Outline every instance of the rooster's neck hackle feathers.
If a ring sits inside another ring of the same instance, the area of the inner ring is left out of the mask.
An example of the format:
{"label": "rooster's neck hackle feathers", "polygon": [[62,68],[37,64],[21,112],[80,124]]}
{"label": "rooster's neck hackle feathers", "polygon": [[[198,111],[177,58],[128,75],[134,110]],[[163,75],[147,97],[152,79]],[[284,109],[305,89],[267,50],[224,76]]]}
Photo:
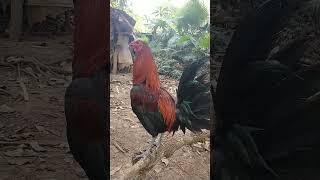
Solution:
{"label": "rooster's neck hackle feathers", "polygon": [[[157,68],[151,50],[145,42],[140,52],[136,52],[136,57],[133,66],[133,85],[142,85],[143,89],[144,89],[142,95],[140,99],[142,104],[152,107],[156,106],[162,117],[165,124],[166,130],[170,132],[175,121],[176,117],[176,111],[175,102],[171,95],[165,90],[161,88],[159,76]],[[132,94],[132,98],[136,99],[136,94]],[[148,106],[143,108],[148,109]]]}
{"label": "rooster's neck hackle feathers", "polygon": [[133,83],[134,85],[139,84],[145,84],[149,89],[153,91],[157,91],[160,90],[160,82],[156,64],[155,64],[151,50],[147,45],[144,45],[142,49],[137,55],[135,59],[135,61],[133,65]]}

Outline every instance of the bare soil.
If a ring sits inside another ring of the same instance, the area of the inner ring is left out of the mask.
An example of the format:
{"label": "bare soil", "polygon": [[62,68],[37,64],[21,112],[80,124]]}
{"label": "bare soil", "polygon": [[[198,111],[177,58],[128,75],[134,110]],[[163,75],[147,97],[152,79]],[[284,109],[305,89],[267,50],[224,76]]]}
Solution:
{"label": "bare soil", "polygon": [[[20,58],[14,56],[19,56],[24,60],[35,58],[46,66],[58,67],[62,69],[61,62],[70,65],[71,51],[70,45],[71,37],[67,36],[51,39],[46,37],[28,38],[21,42],[12,42],[6,39],[0,39],[0,80],[0,88],[10,93],[11,95],[0,90],[0,179],[6,180],[19,179],[41,180],[52,179],[62,180],[66,179],[86,179],[83,171],[69,152],[68,144],[66,138],[64,110],[64,95],[65,89],[69,82],[70,76],[66,76],[61,74],[56,75],[45,70],[41,73],[37,69],[33,63],[21,63],[19,66],[20,72],[20,76],[26,87],[29,97],[28,101],[24,100],[23,95],[23,91],[18,81],[19,75],[17,65],[13,62],[9,63],[12,67],[6,65],[8,59],[15,60]],[[22,71],[29,68],[35,77]]]}
{"label": "bare soil", "polygon": [[[41,180],[68,180],[87,179],[83,171],[69,152],[66,136],[64,110],[64,93],[71,77],[66,72],[70,70],[70,65],[72,54],[71,36],[63,36],[59,37],[31,37],[17,43],[4,39],[0,39],[0,180],[22,179]],[[121,169],[131,166],[131,158],[133,154],[143,148],[150,137],[143,128],[131,109],[129,93],[131,86],[131,74],[111,75],[111,121],[110,125],[111,137],[110,147],[111,157],[111,179],[119,173]],[[167,160],[164,160],[148,173],[147,179],[209,179],[209,142],[187,147],[183,147]],[[161,76],[163,86],[174,95],[177,81]],[[164,141],[173,138],[179,140],[186,136],[191,136],[190,131],[185,134],[178,132],[174,136],[165,134]],[[29,96],[29,100],[24,100],[23,90],[18,80],[20,76]],[[43,65],[38,65],[25,61],[35,59]],[[46,70],[46,66],[62,70],[62,72]],[[15,56],[19,56],[24,61],[18,66],[15,62],[20,58]]]}
{"label": "bare soil", "polygon": [[[151,137],[146,131],[133,112],[132,113],[130,102],[130,90],[132,85],[131,80],[131,74],[118,74],[111,76],[111,89],[110,93],[111,101],[111,121],[110,125],[111,141],[110,145],[111,153],[111,178],[122,172],[119,170],[131,167],[131,160],[134,153],[137,152],[147,146],[147,142]],[[156,165],[147,175],[147,179],[161,179],[165,180],[170,179],[188,179],[192,180],[197,179],[209,179],[210,160],[209,143],[209,142],[192,145],[194,146],[186,146],[175,152],[171,158],[167,159],[162,159],[162,162]],[[171,95],[175,95],[176,89],[178,82],[172,79],[162,76],[161,79],[162,86],[168,90]],[[188,131],[185,135],[180,131],[174,135],[166,133],[161,141],[167,141],[174,137],[178,141],[182,140],[184,136],[192,136],[192,133]]]}

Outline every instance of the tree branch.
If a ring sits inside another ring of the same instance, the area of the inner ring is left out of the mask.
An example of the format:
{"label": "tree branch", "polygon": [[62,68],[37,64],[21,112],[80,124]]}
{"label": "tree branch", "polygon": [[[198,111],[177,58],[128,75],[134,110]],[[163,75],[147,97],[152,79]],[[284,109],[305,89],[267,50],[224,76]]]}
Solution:
{"label": "tree branch", "polygon": [[163,157],[167,158],[171,157],[174,153],[176,151],[183,147],[183,146],[190,145],[194,144],[198,142],[203,142],[209,139],[209,133],[199,133],[192,137],[186,137],[181,141],[174,140],[174,139],[170,141],[160,145],[158,151],[152,152],[152,154],[145,159],[138,161],[137,163],[130,167],[126,169],[121,171],[122,175],[118,178],[116,179],[123,180],[137,178],[139,179],[144,177],[148,171],[150,171]]}

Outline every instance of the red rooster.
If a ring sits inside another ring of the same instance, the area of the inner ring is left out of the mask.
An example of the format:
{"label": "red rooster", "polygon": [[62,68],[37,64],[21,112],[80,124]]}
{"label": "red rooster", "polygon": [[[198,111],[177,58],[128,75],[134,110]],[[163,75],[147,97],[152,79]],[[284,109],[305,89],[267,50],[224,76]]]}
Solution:
{"label": "red rooster", "polygon": [[185,128],[186,128],[194,132],[203,129],[209,129],[209,110],[212,103],[211,100],[208,68],[204,69],[205,62],[210,62],[205,60],[196,61],[185,69],[180,80],[177,92],[177,105],[172,96],[165,89],[161,87],[156,65],[150,48],[146,43],[141,40],[135,40],[129,44],[136,55],[133,66],[133,86],[130,93],[132,109],[140,121],[143,126],[152,137],[151,146],[135,158],[134,162],[147,156],[154,145],[158,148],[162,136],[157,134],[166,132],[166,131],[174,133],[180,127],[185,134]]}

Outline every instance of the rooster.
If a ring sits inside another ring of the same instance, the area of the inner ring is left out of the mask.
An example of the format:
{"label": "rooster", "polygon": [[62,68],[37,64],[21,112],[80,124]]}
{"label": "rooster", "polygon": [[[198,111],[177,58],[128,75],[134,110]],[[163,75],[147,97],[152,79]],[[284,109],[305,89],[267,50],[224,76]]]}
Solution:
{"label": "rooster", "polygon": [[106,20],[108,11],[104,0],[74,0],[75,12],[74,55],[73,65],[72,69],[73,73],[72,81],[66,90],[65,97],[65,114],[67,125],[67,138],[71,153],[75,159],[85,171],[90,180],[103,180],[107,179],[108,165],[108,142],[107,138],[109,137],[107,129],[107,110],[108,100],[107,96],[108,88],[107,77],[108,79],[107,66],[108,59],[106,50],[108,42],[107,37],[109,28]]}
{"label": "rooster", "polygon": [[213,95],[214,106],[216,118],[215,128],[214,153],[215,166],[214,179],[225,180],[260,180],[279,179],[283,180],[290,179],[319,179],[320,141],[319,131],[320,125],[320,65],[315,65],[305,68],[298,63],[303,54],[304,48],[304,42],[294,43],[284,51],[280,51],[275,55],[269,57],[272,37],[282,26],[283,18],[290,17],[290,15],[303,1],[288,0],[285,4],[282,0],[268,0],[254,12],[243,19],[233,36],[226,53],[219,76],[217,87]]}
{"label": "rooster", "polygon": [[177,104],[168,91],[161,87],[157,69],[151,50],[147,43],[141,40],[135,40],[129,44],[135,54],[135,58],[133,66],[133,86],[130,93],[132,109],[145,129],[152,137],[150,149],[149,147],[142,153],[134,158],[132,162],[135,162],[142,158],[145,158],[150,152],[153,146],[158,147],[160,143],[162,134],[160,133],[168,132],[175,132],[180,128],[185,133],[186,128],[194,132],[198,132],[202,129],[209,129],[209,113],[211,101],[210,88],[210,84],[208,68],[201,72],[206,62],[209,62],[205,60],[196,61],[185,69],[180,80],[177,92]]}

